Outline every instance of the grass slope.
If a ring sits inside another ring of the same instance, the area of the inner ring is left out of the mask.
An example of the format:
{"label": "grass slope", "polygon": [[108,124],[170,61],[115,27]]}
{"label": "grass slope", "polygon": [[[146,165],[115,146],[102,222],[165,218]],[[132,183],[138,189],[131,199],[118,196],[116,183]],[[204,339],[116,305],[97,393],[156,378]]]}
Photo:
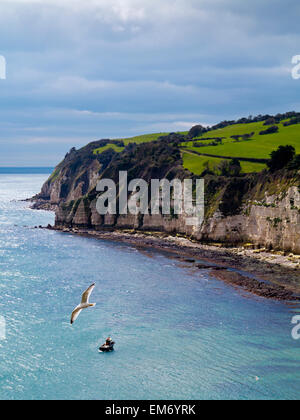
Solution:
{"label": "grass slope", "polygon": [[[216,130],[206,133],[205,137],[227,137],[223,141],[224,145],[214,146],[210,146],[198,148],[193,147],[193,142],[190,142],[184,145],[190,150],[196,151],[199,153],[205,153],[223,156],[253,158],[259,158],[264,159],[269,158],[271,152],[276,149],[281,145],[290,145],[294,146],[298,154],[300,153],[300,125],[295,125],[287,127],[284,127],[282,123],[278,125],[279,127],[279,133],[264,135],[259,135],[259,132],[268,128],[261,123],[240,124],[227,127],[223,129]],[[230,138],[233,135],[250,133],[252,132],[256,132],[252,139],[248,141],[236,142]]]}
{"label": "grass slope", "polygon": [[159,137],[164,136],[170,134],[168,133],[155,133],[153,134],[148,134],[132,137],[131,138],[117,139],[118,140],[123,141],[125,145],[128,145],[130,143],[135,143],[139,144],[143,143],[150,142],[157,140]]}
{"label": "grass slope", "polygon": [[[204,134],[203,138],[224,137],[222,145],[215,146],[195,147],[192,145],[196,141],[204,143],[209,143],[213,140],[204,140],[200,137],[181,145],[183,157],[184,167],[197,175],[202,173],[204,169],[204,163],[209,161],[211,166],[216,166],[222,161],[222,156],[233,157],[268,159],[272,151],[276,150],[281,145],[292,145],[300,155],[300,124],[286,127],[283,126],[284,121],[278,125],[279,133],[264,135],[259,135],[259,132],[268,128],[268,126],[264,126],[264,122],[231,125],[222,129],[214,130]],[[132,143],[140,144],[154,141],[169,133],[155,133],[137,136],[129,138],[119,139],[123,141],[125,145]],[[242,169],[243,173],[259,172],[265,168],[264,164],[248,162],[241,162]],[[252,133],[255,133],[251,140],[236,142],[230,137],[234,135],[240,135]],[[110,144],[106,146],[93,151],[96,154],[101,153],[110,148],[114,149],[116,152],[120,152],[124,149],[115,145]],[[194,155],[187,151],[215,155],[221,158]]]}
{"label": "grass slope", "polygon": [[109,149],[112,149],[118,153],[122,152],[124,149],[124,147],[120,147],[114,144],[109,144],[105,146],[102,146],[104,147],[94,149],[93,152],[95,154],[100,154]]}
{"label": "grass slope", "polygon": [[[183,159],[183,164],[184,168],[189,170],[196,175],[201,175],[205,168],[204,166],[205,162],[209,161],[210,167],[217,166],[220,164],[223,159],[214,158],[210,157],[193,155],[184,151],[182,155]],[[261,172],[266,166],[263,164],[248,162],[241,162],[242,172],[245,173]]]}
{"label": "grass slope", "polygon": [[[151,134],[148,134],[136,136],[129,138],[114,139],[114,140],[123,141],[126,147],[129,143],[134,143],[139,144],[151,142],[157,140],[159,137],[164,136],[170,134],[168,133],[155,133]],[[123,151],[125,147],[120,147],[113,144],[109,144],[105,146],[100,148],[94,149],[93,153],[96,154],[100,154],[105,151],[109,149],[113,149],[115,151],[119,153]]]}

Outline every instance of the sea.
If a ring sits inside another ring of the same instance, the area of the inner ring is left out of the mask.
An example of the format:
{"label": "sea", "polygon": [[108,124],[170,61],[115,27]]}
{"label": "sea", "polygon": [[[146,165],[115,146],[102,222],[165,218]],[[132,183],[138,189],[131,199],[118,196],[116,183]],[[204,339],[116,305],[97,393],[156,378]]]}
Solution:
{"label": "sea", "polygon": [[[29,202],[21,201],[38,193],[52,168],[0,168],[0,399],[19,400],[87,399],[92,400],[153,400],[288,399],[292,400],[300,398],[300,341],[292,338],[292,318],[300,312],[299,306],[267,300],[238,290],[214,278],[208,270],[201,270],[152,249],[140,250],[128,245],[35,228],[54,223],[54,214],[50,212],[31,210]],[[70,323],[71,312],[80,301],[82,292],[92,283],[97,284],[90,300],[98,305],[82,312],[72,327]],[[114,353],[102,353],[98,350],[109,334],[116,343]]]}

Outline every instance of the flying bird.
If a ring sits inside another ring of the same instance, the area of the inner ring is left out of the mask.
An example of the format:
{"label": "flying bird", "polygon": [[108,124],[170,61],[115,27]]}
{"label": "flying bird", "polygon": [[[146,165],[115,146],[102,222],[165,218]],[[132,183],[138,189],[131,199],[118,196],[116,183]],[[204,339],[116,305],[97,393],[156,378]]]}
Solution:
{"label": "flying bird", "polygon": [[73,324],[75,322],[82,310],[87,308],[96,306],[96,304],[94,302],[93,304],[89,303],[89,299],[93,290],[94,290],[95,286],[95,284],[93,284],[83,293],[81,303],[76,307],[72,313],[71,320],[71,324]]}

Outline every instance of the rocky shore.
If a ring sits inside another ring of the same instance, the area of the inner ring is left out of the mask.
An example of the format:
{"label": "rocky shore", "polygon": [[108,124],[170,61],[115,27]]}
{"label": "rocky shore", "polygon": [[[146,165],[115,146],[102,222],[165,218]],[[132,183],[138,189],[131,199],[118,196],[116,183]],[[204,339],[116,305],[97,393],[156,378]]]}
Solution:
{"label": "rocky shore", "polygon": [[38,210],[51,211],[55,212],[57,210],[58,206],[57,204],[50,203],[50,202],[46,200],[30,198],[24,201],[32,203],[29,207],[33,210]]}
{"label": "rocky shore", "polygon": [[175,258],[198,270],[209,270],[213,276],[231,285],[253,294],[269,299],[284,301],[300,301],[300,256],[279,252],[268,252],[264,249],[256,249],[249,243],[240,248],[225,248],[220,244],[205,245],[179,236],[171,236],[167,234],[151,232],[138,233],[133,230],[104,230],[98,231],[86,229],[70,228],[60,228],[48,226],[48,229],[52,229],[66,233],[90,237],[101,240],[120,242],[142,249],[155,249],[167,253],[170,257]]}
{"label": "rocky shore", "polygon": [[294,293],[288,290],[283,286],[267,284],[263,282],[257,280],[240,274],[240,273],[232,271],[225,270],[216,270],[214,269],[210,272],[213,276],[223,281],[236,287],[241,288],[246,291],[261,297],[282,301],[300,301],[300,296],[295,295]]}

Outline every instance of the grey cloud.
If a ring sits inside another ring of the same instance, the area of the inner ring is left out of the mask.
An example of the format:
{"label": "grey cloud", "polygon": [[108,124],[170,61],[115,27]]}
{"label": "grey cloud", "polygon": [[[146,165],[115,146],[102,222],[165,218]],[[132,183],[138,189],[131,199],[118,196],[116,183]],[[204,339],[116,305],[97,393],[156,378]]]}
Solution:
{"label": "grey cloud", "polygon": [[300,84],[292,80],[289,74],[292,56],[300,53],[300,38],[298,22],[299,4],[297,0],[280,1],[276,0],[109,0],[2,0],[0,6],[1,52],[7,59],[8,80],[0,82],[0,120],[2,129],[0,139],[2,165],[11,155],[14,142],[18,143],[19,161],[29,161],[32,152],[32,164],[42,157],[41,150],[47,150],[48,156],[61,156],[69,144],[80,145],[97,138],[132,135],[150,131],[180,130],[195,122],[212,123],[224,118],[233,118],[252,113],[285,111],[298,107],[298,91]]}

